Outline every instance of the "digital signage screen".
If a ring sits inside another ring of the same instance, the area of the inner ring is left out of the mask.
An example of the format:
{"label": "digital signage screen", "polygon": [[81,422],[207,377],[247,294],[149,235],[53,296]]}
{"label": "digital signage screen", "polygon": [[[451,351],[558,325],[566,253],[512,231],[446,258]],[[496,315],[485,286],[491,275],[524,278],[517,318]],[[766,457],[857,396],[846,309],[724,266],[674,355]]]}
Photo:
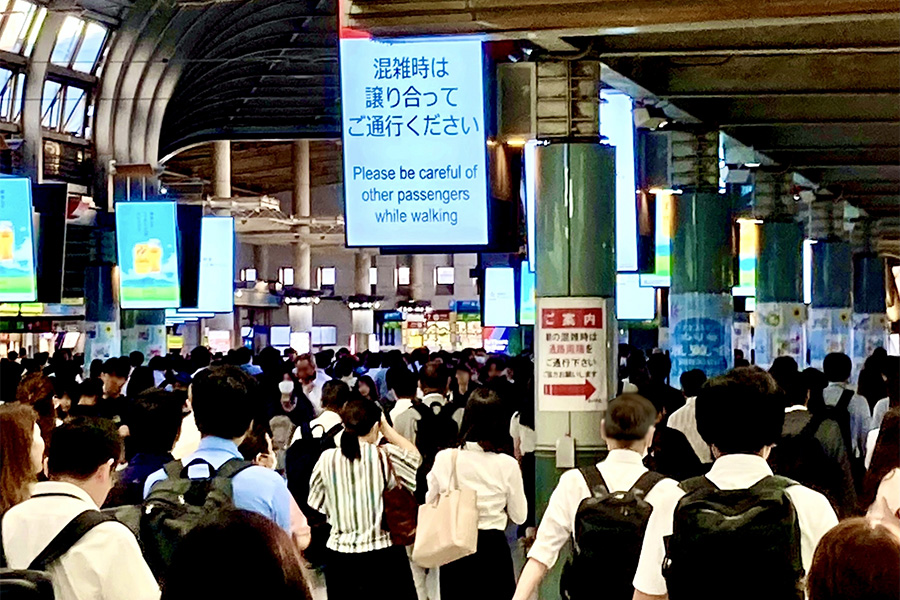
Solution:
{"label": "digital signage screen", "polygon": [[375,40],[360,36],[340,39],[346,245],[353,247],[394,247],[485,246],[488,242],[488,213],[482,45],[478,38]]}
{"label": "digital signage screen", "polygon": [[30,179],[25,178],[0,178],[0,302],[34,302],[37,298],[37,291],[33,226],[33,216]]}
{"label": "digital signage screen", "polygon": [[232,217],[204,216],[201,222],[201,235],[198,302],[198,309],[213,312],[231,312],[233,308],[234,292],[233,288],[234,276],[234,221]]}
{"label": "digital signage screen", "polygon": [[180,304],[180,292],[176,230],[176,206],[174,202],[137,201],[116,203],[116,230],[119,273],[119,295],[121,307],[125,309],[145,309],[178,308]]}
{"label": "digital signage screen", "polygon": [[618,320],[653,320],[656,316],[656,292],[653,287],[640,287],[640,276],[636,274],[617,274],[617,280],[616,303]]}
{"label": "digital signage screen", "polygon": [[507,326],[517,326],[515,300],[515,274],[513,268],[505,267],[490,267],[485,269],[484,290],[485,301],[484,308],[484,326],[500,327]]}
{"label": "digital signage screen", "polygon": [[520,300],[519,321],[520,325],[535,325],[536,315],[536,273],[530,268],[529,261],[523,261],[521,265],[520,280]]}

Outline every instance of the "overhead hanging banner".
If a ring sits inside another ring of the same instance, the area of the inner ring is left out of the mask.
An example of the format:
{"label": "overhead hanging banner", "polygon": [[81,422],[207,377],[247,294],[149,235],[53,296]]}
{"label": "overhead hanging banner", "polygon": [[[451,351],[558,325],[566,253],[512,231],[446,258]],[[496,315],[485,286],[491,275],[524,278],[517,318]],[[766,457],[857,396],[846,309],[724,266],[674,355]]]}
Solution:
{"label": "overhead hanging banner", "polygon": [[482,44],[477,38],[373,40],[362,36],[340,39],[346,245],[360,247],[448,246],[480,246],[488,243],[488,223]]}
{"label": "overhead hanging banner", "polygon": [[174,202],[135,201],[116,203],[116,228],[120,300],[121,307],[125,309],[143,309],[176,308],[180,305],[180,294],[176,229],[176,208]]}
{"label": "overhead hanging banner", "polygon": [[30,180],[23,178],[13,178],[1,177],[0,182],[0,302],[31,302],[37,299],[31,192]]}

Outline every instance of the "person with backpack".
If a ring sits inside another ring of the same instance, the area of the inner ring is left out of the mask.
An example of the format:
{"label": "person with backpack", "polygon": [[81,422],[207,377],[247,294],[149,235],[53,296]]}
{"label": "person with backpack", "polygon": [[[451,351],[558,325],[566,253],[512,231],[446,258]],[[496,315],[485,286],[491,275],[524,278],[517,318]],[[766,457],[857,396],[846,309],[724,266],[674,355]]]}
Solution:
{"label": "person with backpack", "polygon": [[641,460],[653,440],[657,411],[650,401],[636,394],[624,394],[610,402],[601,426],[601,433],[609,449],[606,459],[597,464],[564,472],[552,495],[539,527],[536,540],[528,554],[528,561],[519,579],[514,600],[528,600],[556,561],[563,546],[574,537],[574,557],[562,573],[561,596],[569,600],[595,599],[602,588],[602,598],[629,600],[633,593],[632,580],[636,570],[645,528],[650,515],[666,494],[671,496],[678,483],[646,469]]}
{"label": "person with backpack", "polygon": [[[159,598],[160,590],[132,532],[122,524],[98,511],[111,489],[116,465],[122,452],[122,440],[110,420],[83,417],[73,419],[55,429],[48,456],[48,481],[35,483],[31,497],[7,511],[0,524],[1,533],[0,565],[17,571],[0,571],[4,595],[9,591],[10,597],[64,600],[154,600]],[[35,587],[17,586],[12,579],[36,582]],[[53,591],[45,585],[49,578]]]}
{"label": "person with backpack", "polygon": [[804,576],[809,570],[815,548],[826,532],[838,522],[834,511],[825,496],[786,478],[774,476],[766,461],[774,444],[779,440],[784,419],[784,401],[772,377],[755,367],[744,367],[712,379],[701,389],[696,402],[696,416],[700,435],[711,445],[715,461],[706,475],[686,480],[665,494],[649,518],[634,583],[634,599],[714,600],[804,600]]}
{"label": "person with backpack", "polygon": [[[844,353],[830,353],[824,358],[823,371],[829,383],[823,392],[824,402],[832,417],[838,421],[849,440],[848,449],[855,469],[861,468],[865,453],[866,438],[870,429],[871,412],[865,398],[856,394],[849,384],[852,371],[852,360]],[[855,470],[855,475],[861,476],[861,471]]]}
{"label": "person with backpack", "polygon": [[[149,560],[158,575],[168,567],[173,553],[183,535],[211,512],[224,508],[236,508],[256,512],[272,520],[293,537],[299,548],[306,534],[305,525],[292,517],[290,493],[283,478],[274,471],[245,461],[238,448],[252,428],[254,415],[258,413],[255,380],[243,370],[234,366],[219,366],[200,371],[191,384],[190,396],[197,426],[202,436],[198,449],[181,461],[174,461],[148,477],[144,487],[144,500],[140,529]],[[152,536],[143,534],[152,530]]]}

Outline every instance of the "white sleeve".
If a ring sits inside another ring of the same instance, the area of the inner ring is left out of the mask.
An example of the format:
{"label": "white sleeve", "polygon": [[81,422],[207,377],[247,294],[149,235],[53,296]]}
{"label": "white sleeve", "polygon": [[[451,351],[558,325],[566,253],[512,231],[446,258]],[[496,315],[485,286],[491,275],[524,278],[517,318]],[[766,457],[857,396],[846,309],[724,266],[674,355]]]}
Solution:
{"label": "white sleeve", "polygon": [[443,450],[436,455],[434,464],[426,479],[427,484],[426,503],[431,502],[441,493],[447,490],[449,485],[449,481],[451,460],[451,451]]}
{"label": "white sleeve", "polygon": [[[667,595],[667,586],[661,569],[666,556],[664,538],[672,534],[674,513],[677,503],[683,495],[683,491],[676,487],[671,493],[667,493],[654,508],[648,521],[638,565],[633,584],[636,590],[648,595]],[[654,489],[651,493],[663,490]]]}
{"label": "white sleeve", "polygon": [[538,528],[535,542],[528,554],[528,558],[532,558],[546,566],[548,569],[552,568],[558,559],[559,552],[572,535],[575,517],[578,508],[582,501],[589,496],[589,491],[585,482],[579,482],[576,478],[584,479],[576,470],[571,470],[562,475],[557,486],[551,495],[548,505]]}
{"label": "white sleeve", "polygon": [[[160,596],[159,586],[144,558],[133,534],[124,525],[113,523],[100,525],[73,548],[83,550],[68,553],[65,562],[67,571],[71,568],[73,573],[85,574],[95,572],[98,578],[98,598],[105,600],[157,600]],[[107,560],[98,561],[99,556]]]}
{"label": "white sleeve", "polygon": [[507,483],[507,512],[510,519],[515,524],[520,525],[524,523],[527,518],[528,512],[528,503],[525,494],[522,474],[518,462],[511,457],[503,456],[509,460],[506,466],[508,470]]}
{"label": "white sleeve", "polygon": [[811,566],[813,555],[820,540],[828,531],[838,524],[838,519],[835,512],[827,498],[820,493],[801,485],[790,486],[786,491],[797,511],[801,537],[801,556],[804,569],[808,573]]}

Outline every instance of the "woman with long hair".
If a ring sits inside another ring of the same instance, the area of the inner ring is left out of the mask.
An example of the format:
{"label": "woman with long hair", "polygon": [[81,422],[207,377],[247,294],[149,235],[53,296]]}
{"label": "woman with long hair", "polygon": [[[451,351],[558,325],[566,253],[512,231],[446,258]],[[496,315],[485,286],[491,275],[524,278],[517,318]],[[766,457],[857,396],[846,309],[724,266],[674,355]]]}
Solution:
{"label": "woman with long hair", "polygon": [[426,502],[431,502],[439,495],[448,492],[452,483],[476,491],[479,516],[478,525],[477,553],[440,567],[441,600],[492,600],[498,598],[511,598],[515,591],[515,578],[511,553],[504,533],[509,519],[518,526],[527,519],[528,505],[518,462],[511,456],[512,446],[509,411],[497,394],[488,388],[480,388],[473,392],[465,408],[461,430],[462,448],[443,450],[437,454],[433,468],[427,477],[428,487]]}
{"label": "woman with long hair", "polygon": [[[415,490],[416,474],[421,458],[415,446],[396,432],[387,422],[378,406],[368,400],[356,399],[348,402],[340,412],[344,428],[339,448],[324,450],[311,475],[308,505],[313,509],[326,515],[331,531],[326,546],[329,551],[325,566],[325,578],[329,600],[416,600],[417,596],[405,547],[392,545],[390,534],[382,528],[384,509],[383,495],[392,473],[397,482],[411,491]],[[382,434],[387,443],[377,446]]]}
{"label": "woman with long hair", "polygon": [[21,380],[16,392],[16,401],[31,407],[37,412],[38,418],[37,422],[46,446],[49,446],[51,434],[56,425],[57,416],[54,399],[55,389],[51,380],[40,372],[36,372],[27,375]]}
{"label": "woman with long hair", "polygon": [[44,442],[38,422],[38,415],[32,408],[20,403],[12,403],[0,406],[0,516],[13,506],[29,498],[31,493],[31,486],[37,482],[37,474],[41,472],[43,464]]}

